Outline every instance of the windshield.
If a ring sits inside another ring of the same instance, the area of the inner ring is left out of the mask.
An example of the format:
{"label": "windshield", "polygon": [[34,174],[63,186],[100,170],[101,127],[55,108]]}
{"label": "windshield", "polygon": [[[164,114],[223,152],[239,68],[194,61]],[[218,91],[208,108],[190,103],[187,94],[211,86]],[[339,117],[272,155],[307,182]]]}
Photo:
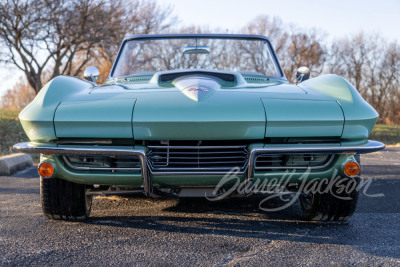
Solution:
{"label": "windshield", "polygon": [[148,75],[159,71],[193,69],[201,69],[225,71],[234,71],[249,75],[258,75],[280,77],[279,68],[276,63],[266,40],[258,39],[194,38],[155,38],[153,39],[147,39],[131,40],[126,42],[121,51],[113,70],[112,77],[120,77],[134,75]]}

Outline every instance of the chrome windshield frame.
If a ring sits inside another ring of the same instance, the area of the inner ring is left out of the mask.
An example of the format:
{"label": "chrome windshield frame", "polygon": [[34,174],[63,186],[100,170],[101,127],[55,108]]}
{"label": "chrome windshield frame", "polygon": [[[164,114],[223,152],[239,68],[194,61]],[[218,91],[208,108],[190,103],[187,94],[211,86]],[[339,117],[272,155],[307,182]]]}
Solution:
{"label": "chrome windshield frame", "polygon": [[285,74],[276,54],[275,50],[272,45],[268,37],[259,35],[237,34],[144,34],[140,35],[136,35],[130,36],[124,38],[119,49],[116,57],[114,61],[107,80],[112,79],[120,78],[122,77],[113,76],[117,63],[120,58],[124,48],[127,42],[135,40],[143,40],[166,39],[185,39],[198,38],[221,39],[231,39],[254,40],[260,40],[266,42],[266,43],[273,58],[276,68],[280,72],[281,76],[270,76],[273,78],[283,79],[287,80]]}

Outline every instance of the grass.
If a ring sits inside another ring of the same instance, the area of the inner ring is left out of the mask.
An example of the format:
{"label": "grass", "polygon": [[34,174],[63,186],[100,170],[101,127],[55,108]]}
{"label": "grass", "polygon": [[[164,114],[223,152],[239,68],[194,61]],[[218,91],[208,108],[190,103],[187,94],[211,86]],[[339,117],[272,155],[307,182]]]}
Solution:
{"label": "grass", "polygon": [[19,116],[20,111],[16,110],[1,110],[0,108],[0,118],[3,119],[18,119],[18,114]]}
{"label": "grass", "polygon": [[20,123],[19,122],[18,117],[19,111],[7,110],[0,110],[0,156],[9,154],[13,153],[12,148],[13,145],[19,142],[27,141],[28,139]]}
{"label": "grass", "polygon": [[[0,110],[0,156],[9,154],[13,153],[12,148],[13,145],[19,142],[27,141],[28,139],[22,128],[21,124],[19,123],[18,118],[19,111],[7,110]],[[373,140],[381,141],[387,145],[392,145],[400,143],[400,125],[396,125],[394,126],[378,124],[374,128],[369,138]]]}
{"label": "grass", "polygon": [[380,141],[386,144],[387,145],[392,145],[399,144],[400,142],[400,125],[387,125],[379,124],[374,127],[374,128],[369,138],[370,139]]}

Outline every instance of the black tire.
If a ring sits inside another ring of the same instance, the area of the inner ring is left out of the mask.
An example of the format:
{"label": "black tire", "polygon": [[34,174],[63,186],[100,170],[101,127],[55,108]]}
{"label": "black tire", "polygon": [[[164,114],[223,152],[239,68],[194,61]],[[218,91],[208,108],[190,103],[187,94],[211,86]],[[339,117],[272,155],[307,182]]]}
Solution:
{"label": "black tire", "polygon": [[74,183],[57,178],[44,178],[40,177],[40,195],[43,213],[47,218],[57,220],[82,220],[88,218],[90,214],[92,202],[92,196],[86,195],[86,186],[84,185]]}
{"label": "black tire", "polygon": [[[354,212],[356,208],[358,200],[359,191],[355,189],[348,192],[345,190],[338,192],[338,188],[334,186],[328,192],[320,193],[310,193],[302,195],[299,197],[302,210],[306,220],[321,221],[346,221]],[[346,185],[349,184],[349,188],[358,188],[360,181],[359,177],[347,178],[340,178],[344,179],[342,185]]]}

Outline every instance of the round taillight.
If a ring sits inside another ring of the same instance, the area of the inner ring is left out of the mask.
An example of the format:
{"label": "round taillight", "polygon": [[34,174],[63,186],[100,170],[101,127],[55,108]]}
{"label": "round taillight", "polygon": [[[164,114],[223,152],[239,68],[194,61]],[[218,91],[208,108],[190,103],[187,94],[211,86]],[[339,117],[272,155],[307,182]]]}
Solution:
{"label": "round taillight", "polygon": [[53,176],[54,172],[54,167],[51,163],[47,162],[41,162],[38,167],[38,171],[41,177],[46,178],[51,178]]}
{"label": "round taillight", "polygon": [[343,170],[345,174],[349,177],[353,177],[358,175],[360,171],[360,167],[358,163],[354,161],[348,161],[344,166]]}

